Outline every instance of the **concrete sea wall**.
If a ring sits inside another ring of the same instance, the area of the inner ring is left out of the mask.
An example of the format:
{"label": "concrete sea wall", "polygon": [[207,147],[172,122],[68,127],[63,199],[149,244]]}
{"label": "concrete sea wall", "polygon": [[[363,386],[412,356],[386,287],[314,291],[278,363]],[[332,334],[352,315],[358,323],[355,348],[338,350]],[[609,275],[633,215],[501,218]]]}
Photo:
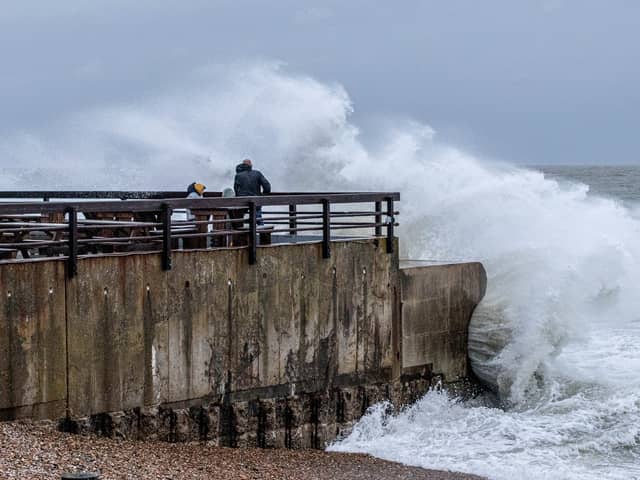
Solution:
{"label": "concrete sea wall", "polygon": [[332,258],[322,259],[321,244],[260,247],[257,265],[249,266],[245,249],[175,252],[172,271],[162,272],[158,253],[87,257],[79,260],[78,275],[70,280],[65,277],[64,262],[55,260],[0,264],[0,293],[4,296],[0,313],[0,420],[19,418],[62,419],[61,427],[74,431],[94,430],[109,435],[177,441],[204,440],[231,446],[320,447],[350,427],[373,403],[387,398],[398,405],[414,400],[436,381],[459,382],[468,377],[466,354],[466,327],[474,307],[483,296],[486,279],[481,264],[469,264],[400,269],[397,254],[387,254],[384,240],[332,242]]}
{"label": "concrete sea wall", "polygon": [[450,383],[470,377],[467,351],[468,339],[468,325],[472,314],[476,306],[483,297],[486,289],[486,274],[480,262],[438,265],[401,268],[400,273],[402,300],[402,366],[404,372],[426,369],[437,372]]}

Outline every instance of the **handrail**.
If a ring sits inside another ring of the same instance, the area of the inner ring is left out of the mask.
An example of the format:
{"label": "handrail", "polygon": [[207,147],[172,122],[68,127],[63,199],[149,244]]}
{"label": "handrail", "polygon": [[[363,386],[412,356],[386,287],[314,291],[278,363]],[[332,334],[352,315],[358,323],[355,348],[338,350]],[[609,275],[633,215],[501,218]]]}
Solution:
{"label": "handrail", "polygon": [[295,205],[305,205],[320,204],[327,199],[331,203],[349,203],[372,202],[384,200],[400,201],[400,194],[396,192],[374,192],[372,193],[339,193],[325,194],[321,193],[289,195],[269,195],[253,197],[223,197],[191,199],[183,198],[169,198],[157,200],[95,201],[87,202],[83,201],[63,202],[30,202],[0,203],[0,214],[51,213],[60,213],[71,207],[94,213],[107,212],[155,212],[160,211],[165,203],[174,208],[203,209],[233,207],[248,207],[251,202],[258,206]]}
{"label": "handrail", "polygon": [[[5,199],[46,199],[43,201],[49,201],[52,199],[72,199],[76,200],[85,199],[116,199],[123,200],[146,199],[153,199],[186,198],[186,192],[177,190],[165,190],[140,191],[134,190],[130,191],[126,190],[20,190],[18,191],[0,191],[0,204]],[[331,195],[343,193],[343,192],[326,191],[328,192],[272,192],[268,195],[277,196],[306,195],[312,194]],[[208,198],[222,197],[223,193],[218,191],[206,191],[203,197]],[[366,193],[372,192],[348,192],[353,194]]]}
{"label": "handrail", "polygon": [[[67,190],[62,191],[42,190],[23,190],[21,191],[0,191],[0,199],[31,199],[42,198],[46,201],[53,199],[118,199],[122,200],[129,199],[153,199],[176,198],[184,198],[187,194],[182,191],[124,191],[102,190],[79,191]],[[205,196],[222,196],[222,192],[205,192]]]}

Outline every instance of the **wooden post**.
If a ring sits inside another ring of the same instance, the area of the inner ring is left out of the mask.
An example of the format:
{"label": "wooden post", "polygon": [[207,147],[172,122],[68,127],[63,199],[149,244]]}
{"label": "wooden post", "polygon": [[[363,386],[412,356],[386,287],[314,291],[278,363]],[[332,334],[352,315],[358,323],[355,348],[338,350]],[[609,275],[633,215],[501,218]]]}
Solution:
{"label": "wooden post", "polygon": [[376,210],[375,219],[375,236],[378,237],[382,236],[382,202],[380,201],[376,201],[375,204],[375,212]]}

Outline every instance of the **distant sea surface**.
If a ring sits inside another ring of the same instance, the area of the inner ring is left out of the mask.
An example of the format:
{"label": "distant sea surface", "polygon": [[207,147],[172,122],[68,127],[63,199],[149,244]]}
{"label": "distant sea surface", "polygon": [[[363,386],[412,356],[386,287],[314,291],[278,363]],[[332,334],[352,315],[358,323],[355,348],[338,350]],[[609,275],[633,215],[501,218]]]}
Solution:
{"label": "distant sea surface", "polygon": [[628,204],[640,204],[640,165],[636,166],[543,166],[534,168],[543,172],[547,178],[562,180],[578,181],[589,186],[589,192],[596,195],[615,198],[623,201]]}

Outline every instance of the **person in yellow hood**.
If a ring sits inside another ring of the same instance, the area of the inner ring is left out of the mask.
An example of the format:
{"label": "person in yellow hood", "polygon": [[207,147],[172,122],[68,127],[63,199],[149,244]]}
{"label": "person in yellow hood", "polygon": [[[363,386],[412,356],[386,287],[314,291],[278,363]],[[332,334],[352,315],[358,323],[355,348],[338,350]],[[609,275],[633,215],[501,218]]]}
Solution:
{"label": "person in yellow hood", "polygon": [[[193,199],[202,198],[204,194],[206,188],[205,184],[194,182],[188,186],[187,191],[187,199]],[[186,218],[190,221],[195,219],[195,217],[192,213],[190,209],[186,209]]]}
{"label": "person in yellow hood", "polygon": [[188,186],[187,191],[187,198],[199,198],[203,197],[206,187],[205,185],[201,183],[193,182]]}

